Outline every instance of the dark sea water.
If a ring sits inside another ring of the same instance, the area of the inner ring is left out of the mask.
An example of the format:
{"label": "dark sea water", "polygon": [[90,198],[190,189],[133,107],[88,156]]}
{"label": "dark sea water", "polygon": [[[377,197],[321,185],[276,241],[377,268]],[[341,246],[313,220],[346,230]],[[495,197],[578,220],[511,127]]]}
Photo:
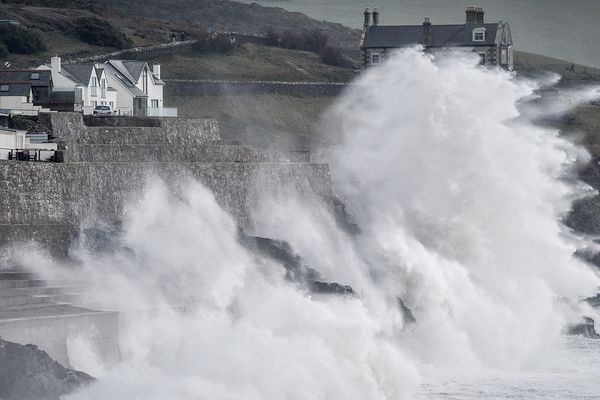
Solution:
{"label": "dark sea water", "polygon": [[267,6],[275,6],[304,13],[316,19],[338,22],[348,26],[359,28],[362,26],[362,13],[365,7],[379,7],[382,24],[420,24],[425,16],[431,16],[433,23],[460,23],[464,21],[464,10],[467,5],[480,5],[485,9],[487,21],[505,20],[510,24],[516,49],[545,55],[595,67],[600,67],[600,0],[406,0],[282,0],[278,1],[250,0],[241,0],[245,2],[255,2]]}

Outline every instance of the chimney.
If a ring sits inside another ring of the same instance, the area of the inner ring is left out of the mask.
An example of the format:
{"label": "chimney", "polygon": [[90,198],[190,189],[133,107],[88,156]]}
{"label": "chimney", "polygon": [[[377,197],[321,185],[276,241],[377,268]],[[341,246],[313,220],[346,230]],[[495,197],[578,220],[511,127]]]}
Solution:
{"label": "chimney", "polygon": [[364,30],[366,31],[371,25],[371,13],[369,9],[367,7],[364,12]]}
{"label": "chimney", "polygon": [[374,8],[373,13],[372,11],[373,23],[374,26],[378,26],[379,24],[379,13],[377,8]]}
{"label": "chimney", "polygon": [[475,14],[476,23],[479,24],[483,25],[484,23],[484,12],[482,7],[476,7]]}
{"label": "chimney", "polygon": [[468,6],[466,9],[466,24],[475,24],[476,22],[476,16],[477,10],[476,12],[477,7],[473,6]]}
{"label": "chimney", "polygon": [[423,45],[427,46],[431,44],[432,38],[432,31],[430,19],[429,17],[425,17],[425,19],[423,23]]}
{"label": "chimney", "polygon": [[153,75],[158,79],[161,79],[161,68],[160,64],[154,64],[152,68]]}
{"label": "chimney", "polygon": [[51,58],[51,69],[60,73],[62,69],[61,66],[61,58],[57,56],[55,56]]}

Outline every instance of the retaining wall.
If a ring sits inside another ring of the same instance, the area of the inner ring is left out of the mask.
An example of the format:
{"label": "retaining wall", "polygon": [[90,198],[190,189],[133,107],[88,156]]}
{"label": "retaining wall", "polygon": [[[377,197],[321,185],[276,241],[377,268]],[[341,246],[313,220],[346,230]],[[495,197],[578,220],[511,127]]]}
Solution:
{"label": "retaining wall", "polygon": [[275,94],[297,96],[338,96],[349,85],[345,83],[327,82],[281,82],[259,81],[225,81],[203,80],[166,80],[166,84],[164,89],[166,97],[171,96],[198,96],[213,95],[236,94]]}
{"label": "retaining wall", "polygon": [[179,190],[191,180],[201,182],[213,192],[218,203],[244,227],[250,223],[250,204],[262,196],[286,196],[295,193],[315,193],[327,204],[332,204],[329,171],[327,164],[305,163],[292,163],[284,160],[277,154],[247,146],[228,144],[220,140],[216,122],[208,120],[175,119],[161,120],[161,127],[86,127],[80,114],[70,113],[52,114],[53,131],[65,147],[65,163],[48,163],[0,161],[0,246],[20,242],[35,241],[56,254],[65,254],[72,239],[76,237],[80,226],[98,223],[119,224],[126,206],[141,196],[148,179],[161,179],[174,191]]}

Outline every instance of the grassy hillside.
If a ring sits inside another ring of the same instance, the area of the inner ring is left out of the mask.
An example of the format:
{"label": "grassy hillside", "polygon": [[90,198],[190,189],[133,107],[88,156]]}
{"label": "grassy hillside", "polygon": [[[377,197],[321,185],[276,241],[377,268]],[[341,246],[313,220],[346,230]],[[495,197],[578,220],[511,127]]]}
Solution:
{"label": "grassy hillside", "polygon": [[264,148],[275,148],[283,151],[311,149],[313,145],[322,144],[327,139],[320,136],[319,121],[323,112],[335,101],[334,97],[325,96],[317,97],[309,97],[265,94],[259,95],[244,94],[244,95],[180,97],[171,97],[165,100],[169,106],[176,106],[181,116],[214,118],[218,120],[223,137]]}
{"label": "grassy hillside", "polygon": [[39,35],[48,50],[32,55],[11,54],[5,57],[15,65],[33,65],[47,59],[54,54],[83,56],[113,51],[117,48],[108,46],[103,43],[87,43],[77,36],[77,22],[83,18],[99,18],[117,32],[125,35],[132,46],[140,46],[170,42],[174,37],[178,40],[200,38],[210,29],[214,31],[231,31],[251,33],[263,33],[270,28],[279,31],[288,30],[298,32],[317,30],[325,34],[333,45],[356,49],[360,35],[359,31],[336,24],[312,19],[300,13],[291,13],[279,8],[262,7],[256,4],[244,4],[226,0],[131,0],[127,1],[113,0],[80,1],[70,0],[0,0],[0,18],[19,21],[22,27]]}
{"label": "grassy hillside", "polygon": [[323,64],[320,60],[318,55],[311,52],[291,50],[253,44],[245,44],[227,54],[205,54],[189,51],[166,54],[155,57],[145,57],[148,61],[162,63],[163,79],[206,79],[229,80],[258,80],[347,82],[353,79],[358,70],[352,68],[336,67]]}

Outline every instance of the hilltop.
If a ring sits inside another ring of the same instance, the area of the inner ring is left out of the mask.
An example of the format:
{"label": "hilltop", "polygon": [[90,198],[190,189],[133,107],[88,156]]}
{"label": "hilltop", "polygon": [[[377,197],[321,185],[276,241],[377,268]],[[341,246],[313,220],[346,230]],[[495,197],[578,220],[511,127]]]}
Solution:
{"label": "hilltop", "polygon": [[[312,19],[301,13],[289,12],[281,8],[265,7],[255,4],[247,4],[226,0],[174,0],[167,2],[156,0],[132,0],[125,2],[118,0],[77,1],[73,0],[0,0],[0,15],[5,19],[18,21],[22,27],[39,35],[46,49],[34,54],[11,55],[11,61],[25,65],[33,64],[54,54],[83,56],[107,52],[124,47],[143,46],[179,40],[199,39],[208,31],[225,32],[231,31],[258,34],[264,33],[270,29],[281,32],[288,31],[296,33],[316,30],[328,37],[331,44],[344,49],[356,49],[360,36],[360,31],[339,24]],[[107,35],[124,38],[123,42],[81,40],[81,23],[99,19],[108,25]]]}

